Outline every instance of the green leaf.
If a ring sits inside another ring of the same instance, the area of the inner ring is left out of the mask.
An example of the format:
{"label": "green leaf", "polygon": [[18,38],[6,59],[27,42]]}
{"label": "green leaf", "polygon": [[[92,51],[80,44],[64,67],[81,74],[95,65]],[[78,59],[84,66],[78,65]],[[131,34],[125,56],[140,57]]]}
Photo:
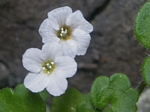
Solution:
{"label": "green leaf", "polygon": [[117,73],[113,75],[112,75],[109,80],[110,84],[110,86],[113,90],[113,88],[117,89],[121,89],[124,90],[129,88],[130,86],[130,82],[127,76],[122,74],[117,74]]}
{"label": "green leaf", "polygon": [[101,109],[102,108],[106,107],[108,105],[109,101],[109,100],[112,96],[110,95],[112,95],[111,91],[110,93],[108,89],[109,87],[109,78],[104,76],[102,76],[100,77],[95,80],[93,86],[92,84],[91,94],[93,102],[95,106]]}
{"label": "green leaf", "polygon": [[102,111],[105,112],[112,112],[111,106],[110,108],[109,106],[107,107]]}
{"label": "green leaf", "polygon": [[5,88],[1,90],[0,91],[0,112],[45,112],[46,110],[46,106],[44,102],[40,96],[39,94],[32,93],[28,90],[25,88],[23,84],[18,85],[14,90],[13,90],[9,88]]}
{"label": "green leaf", "polygon": [[58,97],[54,97],[52,101],[52,105],[53,104],[51,108],[51,112],[76,112],[76,107],[83,99],[83,97],[81,93],[75,89],[73,88],[71,88],[67,90],[66,93]]}
{"label": "green leaf", "polygon": [[103,112],[135,112],[137,108],[136,105],[137,99],[138,101],[139,96],[137,91],[131,88],[130,89],[130,84],[129,80],[126,75],[119,73],[113,74],[110,78],[102,76],[97,78],[94,82],[92,86],[91,93],[92,101],[94,106],[98,108],[103,110]]}
{"label": "green leaf", "polygon": [[94,107],[91,103],[90,101],[83,101],[77,106],[76,111],[79,112],[100,112],[102,111],[95,108]]}
{"label": "green leaf", "polygon": [[134,29],[137,40],[145,47],[150,49],[150,2],[147,2],[147,3],[143,5],[137,15],[135,22]]}
{"label": "green leaf", "polygon": [[150,86],[150,56],[148,56],[144,61],[142,65],[142,74],[143,78],[146,83],[146,84]]}
{"label": "green leaf", "polygon": [[138,99],[138,95],[139,96],[137,91],[131,88],[129,89],[128,89],[124,91],[118,91],[114,94],[111,105],[113,112],[135,112],[137,110],[136,103]]}
{"label": "green leaf", "polygon": [[100,110],[95,108],[92,103],[90,99],[91,97],[91,95],[89,94],[85,94],[87,95],[82,95],[84,96],[84,100],[80,103],[79,102],[79,106],[78,104],[76,110],[78,112],[103,112]]}

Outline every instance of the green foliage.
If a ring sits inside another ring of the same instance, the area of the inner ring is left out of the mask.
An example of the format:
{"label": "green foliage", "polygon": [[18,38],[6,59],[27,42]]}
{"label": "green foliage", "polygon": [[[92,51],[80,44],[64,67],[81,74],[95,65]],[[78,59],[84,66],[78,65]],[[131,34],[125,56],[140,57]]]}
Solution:
{"label": "green foliage", "polygon": [[137,40],[145,47],[150,49],[150,2],[147,2],[147,3],[143,5],[137,15],[135,22],[134,29]]}
{"label": "green foliage", "polygon": [[150,56],[148,56],[144,61],[142,67],[142,74],[143,78],[146,83],[146,84],[150,86]]}
{"label": "green foliage", "polygon": [[77,106],[76,111],[79,112],[101,112],[101,110],[96,110],[96,108],[92,105],[91,101],[83,101]]}
{"label": "green foliage", "polygon": [[95,107],[100,109],[104,111],[102,112],[135,112],[137,108],[136,107],[136,103],[138,99],[139,96],[137,91],[131,88],[130,87],[130,83],[126,75],[119,73],[112,75],[110,78],[103,76],[97,78],[94,82],[92,86],[91,92],[92,102]]}
{"label": "green foliage", "polygon": [[77,112],[103,112],[100,110],[95,108],[92,103],[91,100],[91,95],[89,94],[87,95],[82,95],[84,96],[84,100],[80,103],[78,105],[76,109]]}
{"label": "green foliage", "polygon": [[65,93],[65,94],[62,95],[57,97],[54,97],[52,103],[53,104],[51,108],[51,112],[76,112],[76,108],[77,104],[79,104],[83,99],[83,97],[81,93],[75,89],[73,88],[68,89]]}
{"label": "green foliage", "polygon": [[28,90],[25,88],[23,84],[19,85],[13,90],[9,88],[5,88],[1,90],[0,91],[0,112],[45,112],[46,110],[46,106],[44,102],[40,96],[39,94],[32,93]]}
{"label": "green foliage", "polygon": [[135,30],[135,33],[138,41],[144,46],[148,48],[150,48],[150,31],[149,33],[150,25],[150,20],[149,22],[150,16],[150,12],[149,14],[150,10],[150,4],[148,1],[146,4],[142,6],[142,7],[138,13],[138,14],[135,21],[135,28],[134,26]]}

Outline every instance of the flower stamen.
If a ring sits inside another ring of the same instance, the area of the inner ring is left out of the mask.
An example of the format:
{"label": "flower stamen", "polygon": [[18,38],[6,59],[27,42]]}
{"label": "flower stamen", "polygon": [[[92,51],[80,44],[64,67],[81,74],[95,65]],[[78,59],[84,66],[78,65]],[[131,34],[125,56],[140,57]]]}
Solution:
{"label": "flower stamen", "polygon": [[67,26],[63,26],[58,30],[57,34],[58,38],[60,38],[62,40],[67,40],[71,38],[72,33],[71,29]]}
{"label": "flower stamen", "polygon": [[49,60],[45,62],[44,62],[42,66],[43,72],[46,74],[50,74],[54,71],[55,67],[55,65],[53,61]]}

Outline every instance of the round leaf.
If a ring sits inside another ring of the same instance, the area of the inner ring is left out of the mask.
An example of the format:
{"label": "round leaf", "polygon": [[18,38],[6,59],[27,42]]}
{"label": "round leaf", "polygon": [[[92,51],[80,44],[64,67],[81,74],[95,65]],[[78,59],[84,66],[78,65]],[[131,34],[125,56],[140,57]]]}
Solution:
{"label": "round leaf", "polygon": [[53,104],[51,108],[51,112],[76,112],[76,108],[77,104],[79,104],[83,99],[83,97],[81,93],[75,89],[73,88],[71,88],[67,90],[66,93],[58,97],[54,97],[52,103]]}
{"label": "round leaf", "polygon": [[150,56],[148,56],[144,61],[142,67],[142,74],[143,78],[146,83],[146,84],[150,86]]}
{"label": "round leaf", "polygon": [[46,106],[44,102],[40,96],[39,94],[32,93],[28,90],[25,88],[23,84],[19,85],[13,90],[9,88],[5,88],[1,90],[0,91],[0,112],[45,112],[46,110]]}
{"label": "round leaf", "polygon": [[110,88],[114,89],[112,88],[119,89],[124,89],[122,90],[127,89],[130,87],[130,82],[127,76],[122,74],[116,73],[117,74],[113,74],[110,78]]}
{"label": "round leaf", "polygon": [[137,40],[145,47],[150,49],[150,2],[147,2],[147,3],[143,5],[137,15],[135,22],[134,29]]}
{"label": "round leaf", "polygon": [[112,99],[111,107],[113,111],[114,112],[135,112],[137,110],[136,103],[138,99],[138,95],[139,96],[137,91],[131,88],[130,89],[123,91],[117,91],[114,95]]}
{"label": "round leaf", "polygon": [[136,103],[138,99],[139,96],[137,91],[131,88],[130,89],[130,84],[129,80],[126,75],[119,73],[113,75],[109,78],[102,76],[97,78],[94,82],[92,86],[91,92],[92,100],[94,106],[101,109],[105,112],[110,112],[108,111],[117,112],[127,112],[127,111],[131,112],[135,112],[136,110]]}
{"label": "round leaf", "polygon": [[84,100],[77,105],[76,111],[79,112],[103,112],[101,110],[94,107],[91,101],[91,95],[89,94],[85,94],[83,95],[84,99]]}
{"label": "round leaf", "polygon": [[101,109],[102,108],[103,108],[108,105],[110,97],[111,97],[111,94],[108,89],[109,87],[109,78],[104,76],[100,76],[102,77],[98,77],[94,82],[91,89],[91,94],[93,102],[95,106]]}

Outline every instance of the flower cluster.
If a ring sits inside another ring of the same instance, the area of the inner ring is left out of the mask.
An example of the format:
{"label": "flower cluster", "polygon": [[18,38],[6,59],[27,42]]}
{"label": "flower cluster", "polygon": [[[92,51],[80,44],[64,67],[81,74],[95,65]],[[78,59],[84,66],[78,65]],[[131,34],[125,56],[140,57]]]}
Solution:
{"label": "flower cluster", "polygon": [[32,91],[33,92],[39,92],[45,89],[51,94],[55,96],[58,96],[64,93],[67,88],[67,82],[66,78],[72,77],[76,72],[77,68],[77,64],[73,58],[77,55],[83,55],[85,54],[90,42],[91,37],[89,34],[92,30],[93,32],[93,27],[89,22],[85,20],[82,14],[79,10],[72,12],[72,8],[66,6],[59,8],[55,9],[48,13],[48,18],[43,21],[39,29],[39,32],[42,38],[42,42],[44,43],[41,50],[36,48],[31,48],[27,50],[26,51],[23,55],[23,66],[29,71],[30,71],[26,77],[25,76],[24,83],[25,87]]}

